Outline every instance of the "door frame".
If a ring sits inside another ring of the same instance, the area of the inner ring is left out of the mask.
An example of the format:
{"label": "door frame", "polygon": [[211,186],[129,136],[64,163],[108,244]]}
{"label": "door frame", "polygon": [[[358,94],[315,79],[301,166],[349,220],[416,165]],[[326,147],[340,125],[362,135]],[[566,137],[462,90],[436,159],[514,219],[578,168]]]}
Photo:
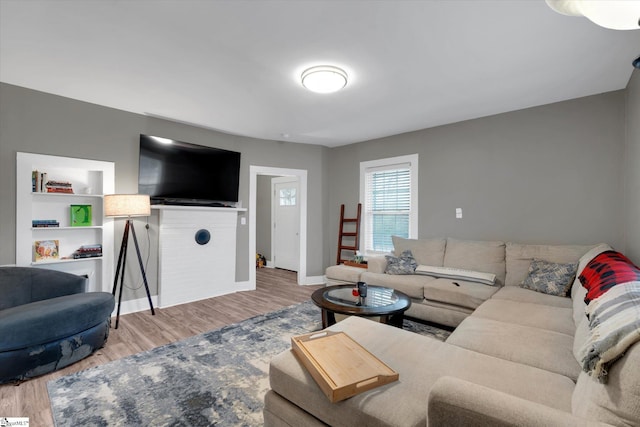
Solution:
{"label": "door frame", "polygon": [[[276,219],[276,211],[278,207],[279,197],[275,195],[276,184],[280,184],[290,182],[295,182],[297,187],[299,187],[299,179],[295,176],[274,176],[271,180],[271,216],[272,220],[271,225],[271,257],[274,261],[272,265],[277,266],[274,259],[275,255],[275,241],[277,230],[274,226]],[[297,201],[295,207],[297,211],[298,220],[300,223],[300,209],[299,196],[297,195]],[[298,252],[300,245],[299,239],[300,241],[299,229],[298,232]]]}
{"label": "door frame", "polygon": [[249,220],[249,284],[252,290],[256,288],[256,272],[255,265],[256,243],[256,214],[257,192],[257,175],[284,176],[294,176],[298,178],[299,188],[300,211],[299,238],[299,250],[300,254],[299,263],[299,270],[297,274],[297,281],[298,285],[307,285],[307,170],[249,165],[250,178],[249,199],[250,199]]}

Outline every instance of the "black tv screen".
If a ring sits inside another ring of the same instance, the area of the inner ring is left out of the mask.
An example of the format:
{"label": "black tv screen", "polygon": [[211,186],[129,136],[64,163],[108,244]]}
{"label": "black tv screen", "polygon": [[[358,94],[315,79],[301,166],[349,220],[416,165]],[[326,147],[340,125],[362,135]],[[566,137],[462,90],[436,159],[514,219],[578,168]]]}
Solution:
{"label": "black tv screen", "polygon": [[238,201],[240,165],[240,153],[232,151],[188,143],[165,138],[140,134],[140,143],[138,193],[149,195],[153,204],[203,205],[227,206]]}

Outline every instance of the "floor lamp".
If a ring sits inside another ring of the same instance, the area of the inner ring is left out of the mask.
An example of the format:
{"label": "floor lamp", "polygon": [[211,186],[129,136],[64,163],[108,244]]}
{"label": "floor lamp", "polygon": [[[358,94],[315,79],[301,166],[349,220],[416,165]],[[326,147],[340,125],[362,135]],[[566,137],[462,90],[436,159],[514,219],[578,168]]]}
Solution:
{"label": "floor lamp", "polygon": [[110,217],[126,217],[126,222],[118,259],[116,273],[112,293],[115,298],[119,276],[120,278],[120,287],[118,301],[115,329],[118,328],[120,310],[124,281],[129,232],[132,234],[138,260],[148,299],[152,315],[155,315],[148,284],[141,256],[133,222],[131,218],[138,216],[150,216],[150,199],[148,195],[128,194],[104,195],[104,206],[105,216]]}

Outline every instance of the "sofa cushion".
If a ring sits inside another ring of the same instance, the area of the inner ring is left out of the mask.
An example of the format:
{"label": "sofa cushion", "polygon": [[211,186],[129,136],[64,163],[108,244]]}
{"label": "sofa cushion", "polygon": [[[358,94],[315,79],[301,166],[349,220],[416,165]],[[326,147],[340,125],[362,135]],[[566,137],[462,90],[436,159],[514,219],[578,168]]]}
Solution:
{"label": "sofa cushion", "polygon": [[474,282],[460,280],[440,279],[436,279],[428,283],[424,288],[424,298],[428,300],[474,309],[492,296],[499,288],[491,286],[482,285]]}
{"label": "sofa cushion", "polygon": [[406,250],[410,250],[417,263],[427,265],[442,266],[444,257],[446,242],[445,238],[417,239],[408,239],[397,236],[392,236],[392,240],[394,248],[394,254],[400,254]]}
{"label": "sofa cushion", "polygon": [[0,351],[15,350],[58,340],[90,328],[104,321],[111,316],[115,303],[112,294],[104,292],[90,292],[49,299],[19,306],[0,311]]}
{"label": "sofa cushion", "polygon": [[473,309],[424,299],[419,302],[414,300],[412,304],[405,313],[405,316],[413,317],[417,319],[428,319],[428,321],[454,328],[458,326],[461,322],[473,312]]}
{"label": "sofa cushion", "polygon": [[528,275],[522,283],[521,287],[543,293],[558,296],[566,297],[575,278],[578,263],[556,263],[535,259],[530,263]]}
{"label": "sofa cushion", "polygon": [[394,275],[375,273],[371,273],[366,271],[361,274],[361,280],[365,282],[369,285],[381,286],[395,289],[406,294],[412,298],[422,300],[424,296],[424,288],[425,284],[437,279],[431,277],[418,275]]}
{"label": "sofa cushion", "polygon": [[572,303],[571,299],[564,297],[560,297],[541,293],[514,286],[505,286],[493,295],[491,299],[500,299],[525,302],[534,304],[547,305],[558,307],[570,308],[572,307]]}
{"label": "sofa cushion", "polygon": [[588,291],[585,299],[585,303],[589,304],[589,302],[599,297],[612,287],[618,284],[622,284],[635,281],[640,281],[640,269],[633,264],[627,257],[620,253],[615,251],[605,251],[593,258],[585,267],[579,276],[579,280]]}
{"label": "sofa cushion", "polygon": [[448,267],[443,267],[420,265],[415,270],[415,274],[420,274],[438,278],[444,278],[452,280],[463,280],[492,286],[496,286],[496,274],[479,272],[470,270]]}
{"label": "sofa cushion", "polygon": [[291,351],[282,352],[271,360],[269,377],[271,388],[283,397],[329,425],[354,426],[358,425],[377,426],[401,425],[406,426],[426,425],[426,405],[430,389],[437,379],[443,376],[453,376],[568,412],[571,404],[571,395],[574,385],[568,378],[523,365],[509,362],[449,345],[434,339],[356,317],[350,317],[328,329],[343,331],[386,364],[399,373],[399,380],[381,387],[363,393],[337,403],[331,403],[322,392],[308,372]]}
{"label": "sofa cushion", "polygon": [[552,426],[575,427],[605,427],[600,423],[592,422],[572,415],[572,414],[543,405],[467,381],[451,377],[442,377],[436,381],[430,392],[427,413],[427,426],[454,426],[529,427]]}
{"label": "sofa cushion", "polygon": [[387,262],[384,255],[373,255],[367,257],[367,267],[366,271],[374,273],[378,273],[383,274],[385,271]]}
{"label": "sofa cushion", "polygon": [[327,427],[327,425],[296,405],[292,405],[289,401],[270,389],[265,395],[264,400],[263,418],[264,426],[284,426],[307,427]]}
{"label": "sofa cushion", "polygon": [[0,310],[20,305],[62,296],[74,294],[83,292],[86,281],[85,277],[65,272],[47,269],[27,267],[11,267],[0,267]]}
{"label": "sofa cushion", "polygon": [[336,282],[345,283],[357,283],[360,279],[361,274],[365,271],[363,268],[356,267],[343,265],[335,265],[327,267],[325,274],[327,278]]}
{"label": "sofa cushion", "polygon": [[413,256],[411,250],[404,250],[399,256],[389,255],[385,256],[387,263],[385,270],[385,274],[402,275],[406,275],[413,274],[417,266],[416,261]]}
{"label": "sofa cushion", "polygon": [[572,308],[555,307],[516,301],[511,301],[492,298],[484,303],[474,311],[473,317],[479,317],[509,323],[537,328],[562,333],[568,335],[573,335],[575,330],[572,316],[573,312]]}
{"label": "sofa cushion", "polygon": [[508,242],[506,245],[506,276],[505,285],[510,286],[519,286],[526,278],[531,261],[535,259],[558,263],[575,263],[594,246],[570,245],[533,245]]}
{"label": "sofa cushion", "polygon": [[[575,383],[567,377],[521,364],[511,362],[472,351],[445,343],[436,353],[437,361],[445,366],[433,369],[442,371],[442,375],[450,376],[465,380],[535,402],[543,404],[560,410],[567,411],[567,395],[572,393]],[[549,380],[547,384],[541,383]]]}
{"label": "sofa cushion", "polygon": [[640,368],[640,342],[636,344],[628,350],[625,355],[614,364],[609,371],[607,384],[599,382],[584,372],[580,373],[572,398],[572,411],[574,415],[589,419],[596,420],[616,425],[636,426],[640,425]]}
{"label": "sofa cushion", "polygon": [[446,342],[457,346],[505,360],[523,364],[559,374],[576,380],[581,370],[573,355],[573,336],[567,334],[477,317],[472,315],[463,321],[449,337]]}
{"label": "sofa cushion", "polygon": [[504,242],[494,241],[468,241],[449,238],[447,242],[444,260],[444,266],[496,274],[497,284],[502,285],[505,279],[505,246]]}

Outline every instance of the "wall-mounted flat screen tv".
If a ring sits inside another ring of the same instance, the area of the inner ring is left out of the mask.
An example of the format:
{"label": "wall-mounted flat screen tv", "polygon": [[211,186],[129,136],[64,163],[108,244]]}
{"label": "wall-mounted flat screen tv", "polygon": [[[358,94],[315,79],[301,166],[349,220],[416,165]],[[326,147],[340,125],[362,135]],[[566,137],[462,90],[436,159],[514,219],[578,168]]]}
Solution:
{"label": "wall-mounted flat screen tv", "polygon": [[149,195],[153,204],[199,205],[208,206],[233,206],[238,200],[240,165],[240,153],[222,149],[193,144],[165,138],[140,134],[140,143],[138,193]]}

